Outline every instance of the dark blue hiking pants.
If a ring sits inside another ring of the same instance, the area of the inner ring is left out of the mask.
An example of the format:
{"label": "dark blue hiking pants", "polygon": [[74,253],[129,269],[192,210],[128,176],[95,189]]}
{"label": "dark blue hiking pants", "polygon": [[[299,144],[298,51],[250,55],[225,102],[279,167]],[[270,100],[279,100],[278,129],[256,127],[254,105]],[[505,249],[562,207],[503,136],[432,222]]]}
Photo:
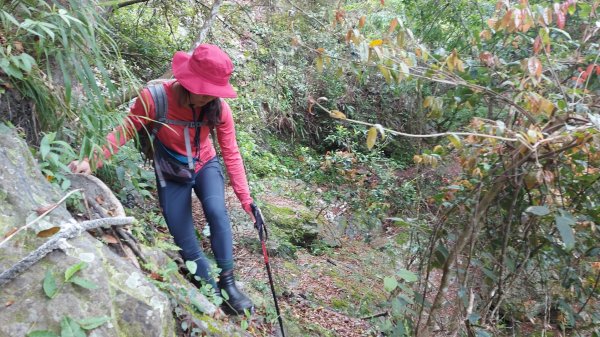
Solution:
{"label": "dark blue hiking pants", "polygon": [[191,194],[192,188],[201,202],[206,219],[210,227],[210,237],[211,247],[218,267],[224,271],[233,270],[233,249],[231,225],[225,205],[224,190],[224,180],[220,164],[216,156],[206,163],[196,175],[193,183],[184,184],[170,181],[166,181],[166,187],[162,188],[158,185],[158,193],[161,208],[170,232],[175,242],[181,249],[181,255],[187,261],[194,261],[197,265],[196,275],[214,285],[214,281],[209,277],[210,263],[204,254],[197,238],[192,217]]}

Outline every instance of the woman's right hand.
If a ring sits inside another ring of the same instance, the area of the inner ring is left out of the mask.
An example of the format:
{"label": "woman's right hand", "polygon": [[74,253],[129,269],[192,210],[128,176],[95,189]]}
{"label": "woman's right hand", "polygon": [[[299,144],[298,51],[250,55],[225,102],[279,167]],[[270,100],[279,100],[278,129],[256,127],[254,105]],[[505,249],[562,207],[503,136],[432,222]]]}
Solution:
{"label": "woman's right hand", "polygon": [[74,173],[80,173],[88,175],[92,173],[88,158],[86,158],[81,161],[75,160],[70,163],[69,162],[68,168]]}

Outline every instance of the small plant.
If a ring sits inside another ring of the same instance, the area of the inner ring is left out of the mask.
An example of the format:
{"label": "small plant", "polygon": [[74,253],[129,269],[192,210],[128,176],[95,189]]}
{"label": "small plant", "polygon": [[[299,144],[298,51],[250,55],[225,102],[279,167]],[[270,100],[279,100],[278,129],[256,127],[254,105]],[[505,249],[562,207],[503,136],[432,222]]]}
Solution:
{"label": "small plant", "polygon": [[57,296],[60,291],[65,285],[70,283],[89,290],[93,290],[99,287],[93,282],[83,278],[76,275],[79,271],[87,267],[86,263],[82,261],[70,267],[65,271],[64,275],[64,279],[63,283],[59,286],[57,286],[56,278],[55,277],[51,270],[48,270],[43,281],[43,290],[47,297],[51,299]]}
{"label": "small plant", "polygon": [[[110,317],[106,316],[86,318],[82,319],[74,319],[68,316],[63,316],[60,323],[61,327],[60,335],[50,330],[37,330],[27,333],[26,337],[86,337],[86,331],[95,329],[109,321]],[[88,266],[85,262],[80,262],[66,269],[64,276],[64,280],[62,284],[58,286],[54,275],[51,270],[48,270],[43,281],[43,288],[44,292],[49,299],[56,297],[64,286],[70,283],[89,290],[93,290],[99,288],[96,284],[77,275],[77,273]]]}
{"label": "small plant", "polygon": [[95,329],[101,326],[110,320],[110,318],[106,316],[86,318],[77,320],[65,315],[61,321],[61,331],[59,335],[54,332],[49,330],[38,330],[30,332],[25,336],[30,337],[83,337],[87,336],[86,331]]}
{"label": "small plant", "polygon": [[66,178],[65,174],[70,173],[70,169],[63,163],[72,161],[77,157],[72,147],[66,142],[57,139],[57,135],[54,131],[46,134],[41,140],[38,153],[40,160],[40,168],[48,181],[58,186],[63,190],[67,190],[70,186],[70,180]]}

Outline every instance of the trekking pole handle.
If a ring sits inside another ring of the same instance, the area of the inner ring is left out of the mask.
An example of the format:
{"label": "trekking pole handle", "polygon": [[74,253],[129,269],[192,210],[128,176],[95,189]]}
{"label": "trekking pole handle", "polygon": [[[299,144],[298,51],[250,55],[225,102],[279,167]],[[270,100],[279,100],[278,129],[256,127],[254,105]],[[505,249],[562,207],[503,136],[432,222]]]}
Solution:
{"label": "trekking pole handle", "polygon": [[262,214],[262,213],[258,206],[254,203],[253,202],[250,206],[253,214],[255,218],[255,226],[259,233],[260,238],[262,241],[263,237],[263,232],[266,240],[268,238],[268,234],[267,231]]}

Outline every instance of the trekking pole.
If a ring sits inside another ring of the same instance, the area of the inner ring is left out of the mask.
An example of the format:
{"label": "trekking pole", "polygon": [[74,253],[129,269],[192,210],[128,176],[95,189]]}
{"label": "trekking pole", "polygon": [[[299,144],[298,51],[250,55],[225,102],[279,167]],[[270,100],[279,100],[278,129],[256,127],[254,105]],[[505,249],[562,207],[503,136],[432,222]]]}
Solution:
{"label": "trekking pole", "polygon": [[285,335],[282,318],[278,304],[271,271],[268,254],[266,247],[266,241],[268,238],[268,233],[260,210],[254,203],[250,205],[256,221],[255,226],[258,231],[260,241],[261,241],[263,255],[269,280],[271,290],[273,297],[278,320],[280,326],[282,337],[285,337]]}

